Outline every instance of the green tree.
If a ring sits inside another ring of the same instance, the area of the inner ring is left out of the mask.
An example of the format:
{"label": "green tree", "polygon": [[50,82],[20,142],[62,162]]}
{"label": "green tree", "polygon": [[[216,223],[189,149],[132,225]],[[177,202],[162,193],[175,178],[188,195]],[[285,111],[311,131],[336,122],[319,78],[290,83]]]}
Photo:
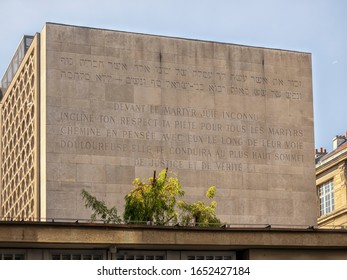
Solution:
{"label": "green tree", "polygon": [[[188,203],[181,200],[178,202],[178,206],[181,210],[180,221],[181,219],[181,224],[186,226],[191,225],[203,227],[217,226],[221,226],[221,222],[217,217],[215,213],[217,202],[213,200],[208,206],[203,202],[199,201],[194,203]],[[206,193],[206,197],[210,199],[214,198],[216,190],[215,186],[211,186]]]}
{"label": "green tree", "polygon": [[[125,196],[125,207],[123,216],[125,223],[137,223],[152,222],[157,225],[179,224],[185,226],[191,225],[204,227],[215,226],[220,226],[221,222],[216,216],[215,212],[217,204],[214,200],[208,205],[200,201],[193,203],[188,203],[182,200],[177,201],[184,196],[184,192],[176,176],[168,176],[168,169],[163,169],[157,178],[155,170],[153,176],[145,180],[141,180],[137,177],[133,182],[133,188],[130,193]],[[86,208],[90,208],[94,211],[90,218],[95,221],[98,216],[105,222],[110,223],[120,223],[122,219],[118,216],[116,207],[108,208],[103,201],[99,201],[85,190],[82,190],[81,194],[85,203]],[[214,198],[216,190],[215,186],[211,186],[206,193],[206,197],[210,199]]]}
{"label": "green tree", "polygon": [[85,207],[87,208],[91,208],[93,211],[91,218],[92,221],[95,221],[97,217],[100,217],[104,222],[109,223],[121,223],[121,219],[118,215],[117,212],[117,208],[113,207],[109,209],[106,205],[104,201],[100,201],[86,191],[86,190],[82,189],[81,194],[83,199],[85,203]]}
{"label": "green tree", "polygon": [[178,218],[178,213],[176,207],[178,197],[182,197],[184,193],[176,176],[168,176],[168,168],[160,172],[158,178],[155,171],[153,176],[144,181],[137,178],[133,181],[133,190],[125,196],[125,203],[124,220],[132,223],[145,222],[149,221],[159,225],[166,225],[170,223],[176,223]]}

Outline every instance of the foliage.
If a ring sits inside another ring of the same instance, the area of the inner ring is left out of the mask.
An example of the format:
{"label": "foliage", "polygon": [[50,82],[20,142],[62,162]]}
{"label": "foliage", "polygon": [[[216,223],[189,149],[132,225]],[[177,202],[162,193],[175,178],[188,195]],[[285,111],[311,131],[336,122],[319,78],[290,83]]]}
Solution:
{"label": "foliage", "polygon": [[141,181],[138,177],[133,182],[134,189],[125,196],[125,203],[124,220],[133,223],[144,221],[148,221],[153,222],[159,225],[165,225],[177,222],[178,214],[176,209],[177,197],[182,197],[184,193],[180,184],[176,177],[168,176],[168,170],[166,169],[160,172],[157,179],[154,171],[154,176],[149,178],[145,181]]}
{"label": "foliage", "polygon": [[94,211],[92,215],[91,216],[91,220],[94,221],[96,220],[97,216],[100,216],[103,221],[107,223],[119,223],[121,222],[121,218],[117,215],[117,209],[114,207],[108,209],[104,201],[100,201],[83,189],[81,192],[82,197],[85,202],[85,206],[86,208],[90,208]]}
{"label": "foliage", "polygon": [[[216,216],[215,212],[217,204],[214,200],[208,205],[201,201],[190,203],[177,199],[184,196],[184,192],[176,176],[168,176],[168,169],[163,169],[157,178],[155,170],[153,176],[145,180],[141,180],[137,177],[133,182],[133,188],[130,193],[125,196],[125,207],[123,216],[125,223],[135,223],[152,222],[157,225],[164,225],[177,224],[185,226],[199,226],[203,227],[220,226],[221,222]],[[90,208],[94,211],[90,218],[94,221],[99,216],[104,222],[111,223],[120,223],[121,219],[117,214],[117,209],[113,207],[109,209],[105,204],[104,201],[100,201],[83,189],[81,194],[85,202],[85,207]],[[211,186],[206,193],[206,198],[213,199],[216,191],[216,186]]]}
{"label": "foliage", "polygon": [[[188,203],[183,201],[179,201],[178,206],[181,210],[181,216],[180,218],[182,225],[187,225],[185,226],[191,225],[204,227],[213,226],[220,226],[221,222],[216,216],[215,212],[217,204],[216,201],[212,201],[209,206],[204,203],[200,201],[193,203]],[[216,190],[215,186],[211,186],[206,193],[206,197],[210,199],[214,198]]]}

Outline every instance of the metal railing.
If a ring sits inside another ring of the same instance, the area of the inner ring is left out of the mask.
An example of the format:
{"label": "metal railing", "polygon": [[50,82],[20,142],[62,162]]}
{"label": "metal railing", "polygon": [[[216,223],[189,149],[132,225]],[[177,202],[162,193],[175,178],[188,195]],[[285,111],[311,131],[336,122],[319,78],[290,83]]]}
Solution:
{"label": "metal railing", "polygon": [[[152,221],[123,221],[120,223],[109,223],[103,220],[94,220],[82,218],[71,219],[69,218],[29,218],[31,219],[22,218],[0,217],[0,222],[20,222],[27,223],[25,222],[36,223],[57,223],[80,224],[98,224],[121,225],[158,226],[173,227],[180,227],[184,228],[201,227],[203,224],[195,223],[182,223],[180,222],[163,224]],[[347,225],[337,225],[321,228],[314,225],[299,225],[277,224],[241,224],[223,223],[218,224],[210,224],[207,226],[204,224],[206,228],[210,228],[215,227],[230,229],[279,229],[304,230],[315,230],[320,229],[343,230],[347,230]]]}
{"label": "metal railing", "polygon": [[[1,84],[0,86],[2,89],[4,95],[6,91],[9,86],[19,67],[23,59],[33,40],[34,36],[32,36],[24,35],[22,39],[7,68],[1,80]],[[1,97],[0,95],[0,99],[1,101]]]}

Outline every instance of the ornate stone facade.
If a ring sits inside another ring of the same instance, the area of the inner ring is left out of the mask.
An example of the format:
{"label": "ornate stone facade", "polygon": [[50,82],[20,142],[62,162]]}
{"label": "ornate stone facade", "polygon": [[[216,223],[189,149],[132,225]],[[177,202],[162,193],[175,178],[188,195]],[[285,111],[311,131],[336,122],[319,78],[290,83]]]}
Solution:
{"label": "ornate stone facade", "polygon": [[38,181],[37,177],[38,165],[38,112],[38,82],[39,76],[38,52],[37,37],[32,44],[25,57],[21,66],[18,70],[1,102],[1,120],[0,143],[1,159],[0,163],[1,177],[1,209],[0,214],[3,219],[14,220],[33,220],[38,218]]}

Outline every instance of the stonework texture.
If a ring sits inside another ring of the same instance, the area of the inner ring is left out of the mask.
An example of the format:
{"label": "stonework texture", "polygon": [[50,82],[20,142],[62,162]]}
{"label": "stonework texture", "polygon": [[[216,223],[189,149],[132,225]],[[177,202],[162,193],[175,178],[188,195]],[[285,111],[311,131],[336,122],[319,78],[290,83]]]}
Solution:
{"label": "stonework texture", "polygon": [[332,157],[331,160],[322,165],[317,167],[316,178],[317,193],[319,194],[319,190],[322,185],[327,182],[332,181],[334,191],[332,195],[334,196],[334,210],[318,218],[318,227],[323,228],[329,229],[340,228],[345,228],[347,225],[347,180],[346,182],[347,153],[345,152],[337,157]]}
{"label": "stonework texture", "polygon": [[91,215],[84,207],[79,191],[84,188],[106,202],[109,206],[116,205],[121,213],[125,195],[132,187],[131,183],[135,177],[146,178],[152,176],[154,171],[166,168],[177,174],[190,200],[202,200],[209,185],[216,185],[217,214],[223,222],[235,224],[257,224],[306,225],[316,224],[316,213],[312,89],[311,55],[305,53],[130,33],[52,24],[47,24],[41,33],[41,171],[41,213],[48,218],[87,218]]}

